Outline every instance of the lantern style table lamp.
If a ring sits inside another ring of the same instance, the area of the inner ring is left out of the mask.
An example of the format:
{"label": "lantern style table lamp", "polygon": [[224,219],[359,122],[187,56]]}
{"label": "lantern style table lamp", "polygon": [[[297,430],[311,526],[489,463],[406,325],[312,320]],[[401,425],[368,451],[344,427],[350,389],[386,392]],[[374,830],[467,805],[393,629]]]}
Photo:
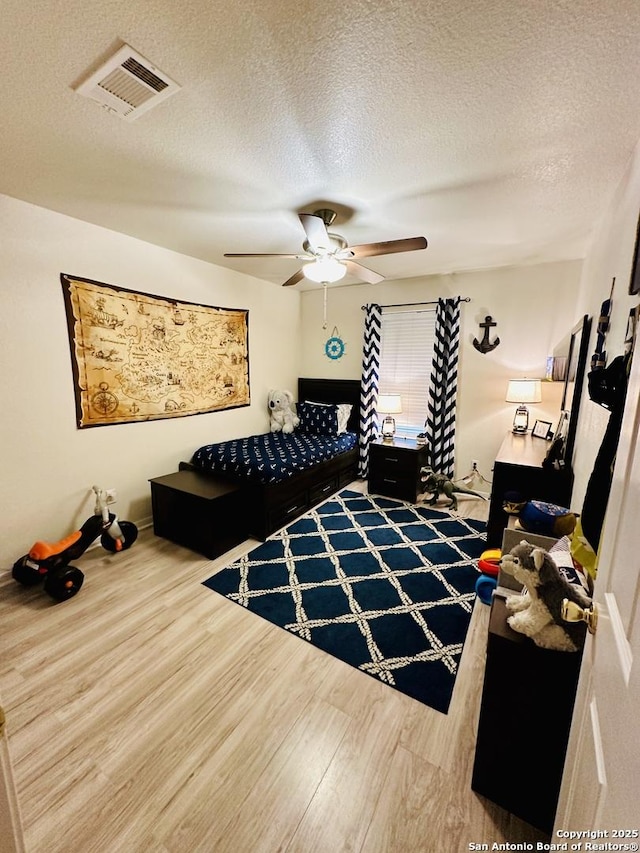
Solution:
{"label": "lantern style table lamp", "polygon": [[514,402],[519,404],[514,415],[513,428],[513,432],[517,434],[526,434],[529,426],[529,413],[526,404],[537,403],[541,402],[542,398],[541,391],[541,381],[537,379],[522,378],[509,380],[508,386],[505,399],[506,402]]}
{"label": "lantern style table lamp", "polygon": [[401,398],[399,394],[382,394],[378,396],[377,410],[378,414],[385,414],[382,424],[382,437],[384,441],[392,441],[395,434],[396,426],[395,420],[392,415],[402,413]]}

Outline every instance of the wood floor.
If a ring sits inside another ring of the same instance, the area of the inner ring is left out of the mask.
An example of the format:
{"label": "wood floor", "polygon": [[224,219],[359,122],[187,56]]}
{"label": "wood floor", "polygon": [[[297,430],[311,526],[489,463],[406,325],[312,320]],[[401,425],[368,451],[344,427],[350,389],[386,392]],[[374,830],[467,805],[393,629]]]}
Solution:
{"label": "wood floor", "polygon": [[[343,853],[433,853],[470,850],[469,844],[547,840],[540,833],[471,791],[470,786],[489,609],[477,601],[449,714],[441,714],[359,672],[232,603],[201,585],[213,572],[257,544],[250,540],[213,562],[145,531],[131,550],[115,556],[97,547],[77,561],[86,578],[80,594],[58,605],[39,589],[20,588],[6,572],[0,576],[0,622],[2,633],[0,684],[28,853],[275,853]],[[487,504],[473,499],[460,499],[460,515],[484,516]]]}

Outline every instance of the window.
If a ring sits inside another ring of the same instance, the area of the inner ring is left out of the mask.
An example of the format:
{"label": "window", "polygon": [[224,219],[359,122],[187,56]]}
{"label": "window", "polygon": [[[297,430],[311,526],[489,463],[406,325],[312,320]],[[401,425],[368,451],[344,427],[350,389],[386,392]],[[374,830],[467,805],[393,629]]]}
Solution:
{"label": "window", "polygon": [[427,414],[428,395],[435,338],[436,307],[432,309],[412,310],[397,310],[387,309],[382,313],[379,394],[400,394],[402,403],[402,413],[395,416],[398,433],[414,436],[423,430]]}

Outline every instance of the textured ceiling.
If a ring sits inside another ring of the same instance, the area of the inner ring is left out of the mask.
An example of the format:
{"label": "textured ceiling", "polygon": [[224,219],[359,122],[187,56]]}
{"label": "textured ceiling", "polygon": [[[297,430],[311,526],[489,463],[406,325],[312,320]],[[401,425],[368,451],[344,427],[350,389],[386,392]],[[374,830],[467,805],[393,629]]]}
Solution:
{"label": "textured ceiling", "polygon": [[[366,259],[366,265],[390,278],[582,257],[595,222],[619,180],[640,133],[640,4],[635,0],[330,0],[320,3],[295,0],[103,0],[99,5],[89,0],[3,0],[0,40],[2,127],[0,134],[0,192],[279,284],[297,271],[297,260],[223,259],[224,252],[298,252],[305,237],[296,214],[331,205],[340,213],[333,228],[353,244],[425,235],[428,250]],[[129,124],[71,90],[84,74],[125,42],[182,85],[182,90]]]}

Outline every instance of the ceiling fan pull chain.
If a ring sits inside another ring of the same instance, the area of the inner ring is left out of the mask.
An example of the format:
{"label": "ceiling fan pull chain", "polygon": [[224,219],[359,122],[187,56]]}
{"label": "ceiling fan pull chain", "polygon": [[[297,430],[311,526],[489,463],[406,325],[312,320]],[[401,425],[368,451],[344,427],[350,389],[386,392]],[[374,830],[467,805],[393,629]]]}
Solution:
{"label": "ceiling fan pull chain", "polygon": [[324,309],[323,320],[324,320],[322,328],[326,331],[327,325],[327,284],[325,281],[323,284],[323,311]]}

